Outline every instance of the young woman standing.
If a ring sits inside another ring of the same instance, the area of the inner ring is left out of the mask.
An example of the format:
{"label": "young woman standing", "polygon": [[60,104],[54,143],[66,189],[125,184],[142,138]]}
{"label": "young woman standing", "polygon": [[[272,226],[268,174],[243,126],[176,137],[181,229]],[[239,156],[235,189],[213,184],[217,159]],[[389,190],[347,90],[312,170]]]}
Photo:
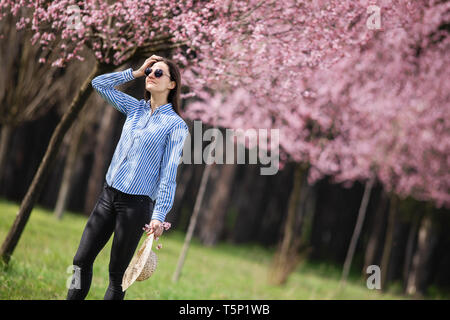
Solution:
{"label": "young woman standing", "polygon": [[[173,203],[176,186],[177,169],[186,137],[189,133],[187,125],[179,115],[181,78],[178,66],[172,61],[153,54],[136,72],[131,69],[100,75],[92,80],[92,87],[107,101],[126,116],[121,135],[106,175],[102,191],[84,229],[78,249],[73,259],[74,271],[72,282],[67,294],[67,300],[83,299],[87,296],[92,280],[92,269],[95,258],[114,233],[109,266],[109,286],[103,299],[123,299],[125,294],[121,285],[124,273],[132,258],[144,230],[149,234],[153,233],[158,238],[163,232],[162,224]],[[113,87],[146,75],[144,99],[137,100]]]}

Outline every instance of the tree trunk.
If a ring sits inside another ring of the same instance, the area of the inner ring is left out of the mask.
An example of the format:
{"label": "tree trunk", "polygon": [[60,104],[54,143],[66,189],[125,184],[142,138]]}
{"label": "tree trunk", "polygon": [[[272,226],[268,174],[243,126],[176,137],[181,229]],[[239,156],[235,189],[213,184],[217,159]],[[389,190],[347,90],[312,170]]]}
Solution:
{"label": "tree trunk", "polygon": [[[209,177],[213,166],[218,165],[214,162],[209,164],[212,157],[212,152],[208,152],[208,157],[206,162],[206,166],[203,172],[201,181],[198,193],[196,199],[192,215],[191,215],[188,228],[185,239],[178,261],[177,266],[172,278],[172,282],[177,282],[180,276],[184,263],[191,240],[196,226],[198,217],[200,210],[201,205],[202,205],[206,187],[208,183]],[[214,139],[211,146],[211,150],[215,150],[216,139]]]}
{"label": "tree trunk", "polygon": [[[301,219],[298,219],[296,230],[298,230],[298,238],[296,241],[295,247],[301,247],[305,250],[304,254],[309,254],[311,247],[312,232],[315,212],[316,212],[317,189],[317,185],[309,186],[305,181],[307,188],[305,193],[304,191],[304,198],[305,206],[301,208],[302,212]],[[303,203],[301,199],[301,204]],[[306,182],[306,176],[305,179]]]}
{"label": "tree trunk", "polygon": [[373,175],[367,183],[366,181],[365,188],[358,215],[357,220],[353,234],[350,243],[346,258],[344,264],[343,270],[341,278],[341,284],[345,285],[350,269],[353,258],[356,248],[357,243],[359,238],[364,221],[367,209],[367,206],[369,202],[371,192],[375,179]]}
{"label": "tree trunk", "polygon": [[290,195],[288,211],[284,227],[283,239],[274,257],[269,276],[269,282],[278,285],[285,283],[289,275],[298,263],[299,259],[295,238],[296,220],[296,216],[304,214],[300,208],[301,204],[300,197],[301,199],[302,180],[305,173],[305,169],[303,164],[299,163],[296,166],[294,176],[294,184]]}
{"label": "tree trunk", "polygon": [[393,236],[396,219],[398,204],[398,200],[399,202],[398,196],[392,193],[390,203],[388,222],[383,250],[381,265],[380,270],[381,268],[381,288],[384,292],[386,289],[387,279],[389,264],[391,256],[392,247],[393,243]]}
{"label": "tree trunk", "polygon": [[92,91],[91,81],[96,76],[106,71],[106,68],[101,68],[97,62],[92,71],[82,85],[80,89],[74,98],[68,110],[64,115],[55,130],[50,140],[49,145],[40,165],[22,202],[14,222],[1,247],[0,251],[1,259],[7,264],[18,242],[28,220],[34,205],[40,195],[49,173],[51,169],[64,136],[84,106],[87,99]]}
{"label": "tree trunk", "polygon": [[426,212],[422,219],[419,230],[417,248],[414,254],[412,264],[407,283],[406,293],[410,295],[416,295],[421,297],[425,292],[428,280],[429,272],[429,265],[431,257],[437,242],[436,226],[433,220],[432,211],[432,206],[428,202]]}
{"label": "tree trunk", "polygon": [[175,227],[179,222],[182,214],[181,210],[185,202],[187,191],[195,171],[193,165],[184,164],[182,167],[180,180],[177,186],[172,212],[172,214],[168,217],[167,221],[171,223]]}
{"label": "tree trunk", "polygon": [[193,212],[191,216],[188,229],[186,234],[185,239],[182,250],[181,250],[176,269],[172,279],[175,283],[179,279],[184,263],[191,240],[197,223],[197,219],[200,211],[200,207],[203,201],[203,197],[205,192],[206,187],[212,167],[218,164],[212,163],[214,164],[206,164],[202,177],[200,188],[198,192]]}
{"label": "tree trunk", "polygon": [[420,214],[416,212],[412,218],[411,226],[410,224],[407,242],[405,251],[405,255],[403,271],[403,281],[405,285],[404,289],[406,293],[407,288],[408,278],[410,272],[412,263],[412,259],[415,247],[418,230],[420,219]]}
{"label": "tree trunk", "polygon": [[[268,188],[272,189],[273,185],[269,181],[268,176],[259,176],[260,169],[257,165],[247,165],[242,168],[243,174],[239,182],[234,187],[233,203],[236,211],[236,220],[240,223],[235,223],[230,233],[230,237],[234,243],[242,243],[252,241],[254,241],[260,227],[263,211],[267,205],[267,201]],[[249,226],[254,226],[251,228],[247,227]]]}
{"label": "tree trunk", "polygon": [[381,239],[383,234],[383,229],[385,225],[386,215],[386,210],[389,198],[382,188],[380,196],[379,205],[375,214],[373,218],[373,225],[367,245],[365,252],[364,267],[362,271],[363,277],[366,278],[367,276],[366,269],[371,265],[376,264],[376,259],[377,253],[381,247],[382,243]]}
{"label": "tree trunk", "polygon": [[6,168],[6,160],[8,156],[8,147],[12,136],[13,128],[9,125],[5,123],[1,126],[0,137],[0,175],[1,173],[0,180],[3,182],[5,178]]}
{"label": "tree trunk", "polygon": [[212,246],[216,244],[220,237],[225,227],[225,220],[228,207],[229,198],[233,185],[235,174],[237,168],[236,164],[223,164],[219,166],[217,164],[213,170],[218,172],[215,178],[211,183],[214,187],[211,196],[208,200],[204,213],[206,213],[202,220],[202,224],[200,227],[199,238],[202,243],[207,246]]}
{"label": "tree trunk", "polygon": [[98,195],[103,185],[105,178],[106,170],[105,165],[107,164],[111,154],[111,148],[113,143],[112,139],[114,132],[115,126],[119,113],[116,109],[109,105],[105,105],[104,111],[96,137],[96,151],[94,156],[92,168],[90,170],[90,174],[87,189],[86,198],[84,202],[84,214],[89,216],[97,200]]}
{"label": "tree trunk", "polygon": [[82,140],[82,136],[85,123],[83,117],[74,125],[73,129],[67,156],[60,188],[59,189],[58,196],[55,208],[54,214],[58,220],[62,219],[63,213],[65,211],[73,175],[75,168],[76,160],[78,156],[78,151]]}

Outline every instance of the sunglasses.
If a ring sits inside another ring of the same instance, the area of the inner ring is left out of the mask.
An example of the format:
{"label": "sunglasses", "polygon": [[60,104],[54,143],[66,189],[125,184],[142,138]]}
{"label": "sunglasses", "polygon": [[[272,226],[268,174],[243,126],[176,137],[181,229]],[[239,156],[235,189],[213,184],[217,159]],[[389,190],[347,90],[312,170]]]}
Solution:
{"label": "sunglasses", "polygon": [[[164,74],[163,70],[161,69],[156,69],[154,72],[155,77],[158,78],[162,77],[164,75],[168,76],[170,78],[168,75]],[[145,75],[147,76],[151,75],[153,71],[152,72],[152,68],[147,67],[145,71]]]}

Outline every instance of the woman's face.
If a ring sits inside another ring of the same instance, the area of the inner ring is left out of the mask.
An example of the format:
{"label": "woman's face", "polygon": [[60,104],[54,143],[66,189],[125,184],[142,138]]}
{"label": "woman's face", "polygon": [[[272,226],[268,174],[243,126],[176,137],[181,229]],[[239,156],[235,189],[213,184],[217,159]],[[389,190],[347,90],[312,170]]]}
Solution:
{"label": "woman's face", "polygon": [[[146,76],[145,82],[145,86],[146,90],[152,93],[169,91],[175,87],[176,83],[175,81],[171,81],[170,76],[169,69],[167,65],[162,61],[158,61],[150,67],[152,71],[150,75]],[[162,69],[164,74],[158,78],[155,75],[155,70]]]}

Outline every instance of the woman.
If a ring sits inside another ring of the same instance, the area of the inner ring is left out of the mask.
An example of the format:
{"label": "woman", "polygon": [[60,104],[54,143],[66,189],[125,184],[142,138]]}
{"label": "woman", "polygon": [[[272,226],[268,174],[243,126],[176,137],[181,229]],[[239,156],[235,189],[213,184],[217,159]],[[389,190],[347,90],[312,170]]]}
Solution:
{"label": "woman", "polygon": [[[149,235],[154,232],[155,239],[162,234],[165,217],[172,206],[176,187],[176,174],[185,139],[189,132],[186,124],[179,114],[181,77],[177,65],[172,61],[153,54],[136,72],[130,68],[122,71],[100,75],[92,80],[92,87],[107,101],[126,116],[121,135],[108,170],[102,191],[85,227],[78,249],[73,259],[74,273],[71,286],[68,291],[67,299],[85,299],[90,287],[94,260],[114,232],[109,265],[109,286],[103,299],[123,299],[125,294],[122,290],[121,284],[124,273],[131,260],[144,230]],[[145,84],[145,99],[138,100],[113,88],[116,86],[146,75]]]}

